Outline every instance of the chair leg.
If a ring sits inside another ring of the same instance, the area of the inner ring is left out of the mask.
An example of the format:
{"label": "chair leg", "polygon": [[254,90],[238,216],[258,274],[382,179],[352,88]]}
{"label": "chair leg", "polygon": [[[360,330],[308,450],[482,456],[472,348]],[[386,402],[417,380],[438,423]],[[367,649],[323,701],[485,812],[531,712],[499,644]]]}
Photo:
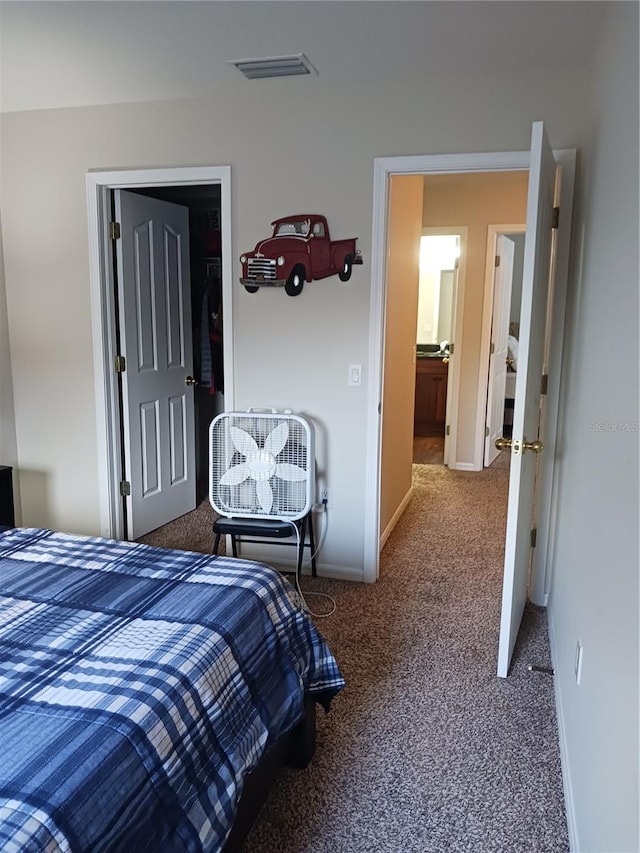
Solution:
{"label": "chair leg", "polygon": [[296,575],[298,582],[300,581],[305,543],[306,533],[306,516],[300,521],[299,534],[299,543],[297,559]]}
{"label": "chair leg", "polygon": [[310,511],[308,515],[309,535],[309,543],[312,557],[311,561],[312,569],[312,577],[317,577],[317,572],[315,550],[315,540],[313,518],[313,511]]}
{"label": "chair leg", "polygon": [[218,553],[219,544],[221,535],[219,532],[216,532],[214,537],[213,554],[217,555]]}
{"label": "chair leg", "polygon": [[238,558],[237,547],[236,536],[233,534],[231,534],[232,553],[234,558]]}

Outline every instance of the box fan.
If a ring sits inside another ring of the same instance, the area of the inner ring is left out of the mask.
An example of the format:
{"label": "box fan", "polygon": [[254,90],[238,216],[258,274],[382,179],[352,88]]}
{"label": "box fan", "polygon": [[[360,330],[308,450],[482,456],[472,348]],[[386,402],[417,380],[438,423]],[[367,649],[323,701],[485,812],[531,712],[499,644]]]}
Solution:
{"label": "box fan", "polygon": [[209,499],[214,510],[223,517],[269,519],[295,522],[308,516],[314,500],[315,459],[313,433],[310,423],[304,417],[288,412],[249,410],[245,412],[224,412],[213,419],[209,431]]}

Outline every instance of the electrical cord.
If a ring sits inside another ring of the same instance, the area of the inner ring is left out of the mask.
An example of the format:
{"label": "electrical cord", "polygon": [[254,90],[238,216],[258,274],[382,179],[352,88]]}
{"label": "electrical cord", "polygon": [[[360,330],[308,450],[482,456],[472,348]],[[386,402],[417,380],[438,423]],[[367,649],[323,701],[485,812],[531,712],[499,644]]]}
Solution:
{"label": "electrical cord", "polygon": [[[337,606],[335,599],[330,594],[312,591],[303,592],[300,586],[300,582],[298,573],[296,570],[296,588],[302,602],[305,611],[315,618],[327,618],[335,613]],[[318,613],[313,611],[306,600],[306,596],[314,596],[320,598],[328,599],[330,603],[331,609],[325,613]],[[323,530],[317,546],[310,559],[312,561],[320,550],[325,539],[328,523],[325,522]],[[300,546],[300,530],[297,524],[287,519],[286,521],[291,525],[295,532],[296,537],[297,551],[299,554]],[[326,501],[323,502],[325,514],[326,512]]]}

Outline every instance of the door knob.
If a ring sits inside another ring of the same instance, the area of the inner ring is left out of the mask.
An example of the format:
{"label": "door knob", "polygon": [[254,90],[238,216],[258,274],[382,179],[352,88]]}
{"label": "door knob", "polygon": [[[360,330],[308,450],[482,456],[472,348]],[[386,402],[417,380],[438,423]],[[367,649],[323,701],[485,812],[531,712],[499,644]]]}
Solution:
{"label": "door knob", "polygon": [[498,450],[502,450],[512,448],[514,455],[518,455],[524,451],[530,451],[536,453],[540,453],[544,448],[543,442],[539,440],[529,441],[525,439],[522,441],[500,437],[495,440],[495,446]]}
{"label": "door knob", "polygon": [[198,380],[193,377],[189,375],[190,376],[187,376],[185,380],[185,384],[189,386],[194,386],[198,384]]}
{"label": "door knob", "polygon": [[511,448],[512,444],[512,440],[504,437],[500,437],[495,440],[495,446],[498,450],[502,450]]}

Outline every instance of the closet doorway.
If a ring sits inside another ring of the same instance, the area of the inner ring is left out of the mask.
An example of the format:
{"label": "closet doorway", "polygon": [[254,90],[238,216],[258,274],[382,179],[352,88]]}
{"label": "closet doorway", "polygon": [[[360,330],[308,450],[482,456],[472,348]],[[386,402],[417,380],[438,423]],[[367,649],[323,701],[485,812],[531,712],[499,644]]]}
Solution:
{"label": "closet doorway", "polygon": [[222,295],[222,259],[220,203],[221,189],[219,184],[145,188],[130,190],[136,194],[186,207],[189,218],[189,260],[191,332],[190,337],[193,362],[193,392],[195,413],[193,452],[195,456],[196,488],[196,505],[208,495],[208,428],[213,418],[224,410],[224,364],[223,351],[224,329],[224,309]]}
{"label": "closet doorway", "polygon": [[[171,324],[176,311],[168,310],[167,336],[182,336],[184,357],[177,368],[184,367],[182,381],[193,398],[196,415],[193,428],[184,432],[184,446],[178,450],[194,463],[197,477],[193,485],[192,509],[206,490],[207,468],[207,428],[212,416],[223,407],[233,407],[233,348],[231,335],[222,333],[222,314],[227,331],[232,329],[230,167],[191,167],[183,168],[90,173],[86,176],[89,217],[89,240],[97,397],[97,416],[100,449],[101,535],[122,539],[138,537],[145,531],[131,520],[137,503],[149,485],[126,452],[127,415],[122,405],[121,356],[125,356],[119,328],[117,239],[120,231],[114,223],[113,193],[118,190],[182,206],[188,211],[191,248],[188,261],[190,284],[188,300],[191,318],[177,333]],[[206,371],[202,361],[204,334],[209,336],[209,366]],[[154,527],[170,522],[174,516],[169,512],[166,518],[155,518]],[[151,413],[158,405],[151,396],[145,405]],[[134,368],[137,362],[133,351],[128,367]],[[169,299],[166,293],[160,293],[158,299]]]}

